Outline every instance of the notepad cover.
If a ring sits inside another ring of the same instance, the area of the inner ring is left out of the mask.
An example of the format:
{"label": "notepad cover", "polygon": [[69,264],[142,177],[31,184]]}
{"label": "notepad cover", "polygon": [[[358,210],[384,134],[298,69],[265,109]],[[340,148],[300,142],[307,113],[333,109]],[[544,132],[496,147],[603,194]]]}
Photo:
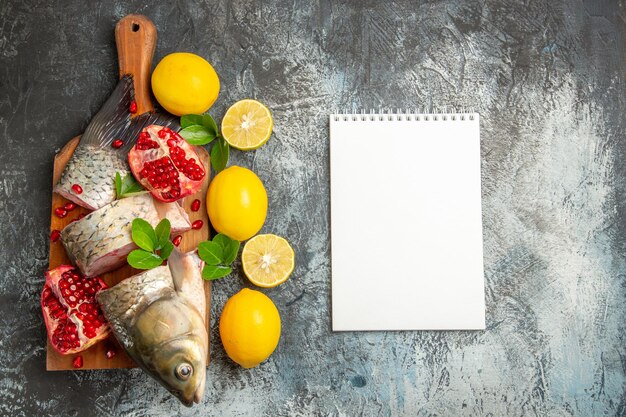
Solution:
{"label": "notepad cover", "polygon": [[485,329],[485,315],[482,230],[479,114],[416,115],[330,115],[332,326],[335,331],[358,330],[428,330]]}

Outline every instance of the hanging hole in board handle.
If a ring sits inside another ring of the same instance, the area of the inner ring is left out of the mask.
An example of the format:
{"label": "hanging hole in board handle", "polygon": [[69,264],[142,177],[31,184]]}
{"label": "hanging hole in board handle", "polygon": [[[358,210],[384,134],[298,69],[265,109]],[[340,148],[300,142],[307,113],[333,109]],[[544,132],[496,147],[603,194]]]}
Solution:
{"label": "hanging hole in board handle", "polygon": [[134,32],[138,32],[140,28],[139,24],[135,23],[133,23],[131,27],[132,31]]}

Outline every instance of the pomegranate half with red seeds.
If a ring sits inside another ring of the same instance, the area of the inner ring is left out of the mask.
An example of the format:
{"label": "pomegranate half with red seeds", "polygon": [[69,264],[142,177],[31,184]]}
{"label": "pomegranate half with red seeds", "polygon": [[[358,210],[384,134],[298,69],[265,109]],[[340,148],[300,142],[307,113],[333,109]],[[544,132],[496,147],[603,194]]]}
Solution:
{"label": "pomegranate half with red seeds", "polygon": [[64,355],[72,354],[83,351],[108,336],[110,329],[94,296],[103,289],[109,288],[100,277],[88,278],[84,277],[77,268],[67,265],[62,265],[46,273],[46,280],[41,296],[41,306],[50,342],[56,351]]}
{"label": "pomegranate half with red seeds", "polygon": [[189,144],[177,133],[166,127],[155,125],[151,125],[143,129],[135,145],[128,154],[128,159],[131,170],[136,179],[158,200],[166,202],[172,202],[199,191],[206,173],[204,167],[193,147]]}

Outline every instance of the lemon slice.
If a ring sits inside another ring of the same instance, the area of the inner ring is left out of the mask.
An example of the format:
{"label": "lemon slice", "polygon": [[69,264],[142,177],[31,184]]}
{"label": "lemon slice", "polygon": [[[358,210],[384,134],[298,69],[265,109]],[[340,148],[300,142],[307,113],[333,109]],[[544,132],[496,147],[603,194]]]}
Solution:
{"label": "lemon slice", "polygon": [[295,258],[293,249],[284,238],[271,234],[258,235],[248,241],[244,246],[241,257],[243,269],[245,274],[252,283],[258,286],[267,288],[274,287],[286,281],[294,269],[295,263]]}
{"label": "lemon slice", "polygon": [[246,99],[237,102],[228,109],[222,120],[221,130],[222,135],[227,143],[234,148],[242,150],[251,150],[256,149],[263,145],[269,138],[272,132],[273,126],[273,120],[270,112],[268,108],[258,101],[250,99]]}

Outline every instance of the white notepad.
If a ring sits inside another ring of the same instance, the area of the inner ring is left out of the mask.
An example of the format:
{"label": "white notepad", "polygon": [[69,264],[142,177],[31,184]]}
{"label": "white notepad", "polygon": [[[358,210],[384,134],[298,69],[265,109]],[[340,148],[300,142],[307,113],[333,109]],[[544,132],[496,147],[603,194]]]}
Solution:
{"label": "white notepad", "polygon": [[481,199],[479,114],[416,114],[352,115],[330,115],[331,237],[332,277],[332,323],[334,331],[357,330],[420,330],[485,329],[485,315]]}

